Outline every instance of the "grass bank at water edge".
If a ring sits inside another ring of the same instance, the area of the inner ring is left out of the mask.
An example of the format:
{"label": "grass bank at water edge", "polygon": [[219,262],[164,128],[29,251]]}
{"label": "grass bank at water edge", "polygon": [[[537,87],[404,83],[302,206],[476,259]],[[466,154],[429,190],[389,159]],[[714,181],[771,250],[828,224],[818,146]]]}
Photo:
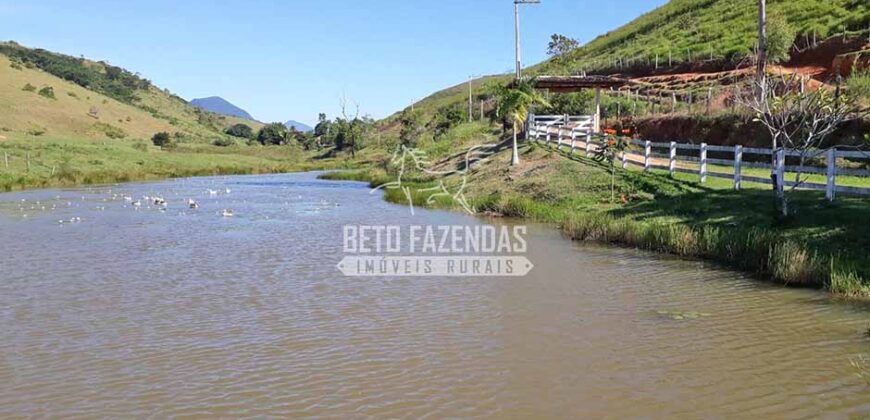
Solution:
{"label": "grass bank at water edge", "polygon": [[[832,242],[827,249],[824,241],[810,239],[810,229],[797,233],[769,225],[757,224],[742,227],[729,224],[705,224],[703,211],[699,211],[696,220],[677,221],[661,217],[638,217],[627,210],[631,207],[624,204],[587,206],[578,211],[577,198],[549,200],[518,192],[524,189],[490,191],[470,197],[470,201],[479,213],[522,218],[557,225],[571,240],[592,241],[711,261],[789,286],[823,288],[839,296],[858,298],[870,298],[870,286],[864,261],[858,257],[841,253]],[[438,185],[430,178],[405,178],[403,184],[411,189],[411,197],[415,205],[457,210],[451,199],[442,197],[430,202],[429,195],[419,191]],[[322,179],[361,181],[376,186],[396,180],[380,169],[331,173],[323,175]],[[681,205],[700,209],[709,204],[694,196],[687,194],[677,198]],[[400,204],[407,203],[407,196],[399,189],[385,189],[385,200]],[[764,196],[757,192],[745,200],[757,200]],[[742,203],[732,203],[733,209],[740,209]],[[743,211],[752,212],[753,207],[744,207]]]}
{"label": "grass bank at water edge", "polygon": [[101,140],[73,138],[37,138],[21,136],[0,142],[0,191],[139,181],[198,176],[280,173],[356,167],[357,163],[342,159],[320,160],[311,159],[311,154],[296,147],[286,146],[251,146],[244,144],[222,147],[199,143],[182,143],[164,151],[144,140],[105,139]]}

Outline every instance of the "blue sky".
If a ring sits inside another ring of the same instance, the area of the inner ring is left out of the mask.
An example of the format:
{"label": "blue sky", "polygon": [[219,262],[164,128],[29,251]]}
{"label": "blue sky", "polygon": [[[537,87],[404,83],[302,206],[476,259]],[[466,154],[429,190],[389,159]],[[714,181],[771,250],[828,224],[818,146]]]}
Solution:
{"label": "blue sky", "polygon": [[[466,80],[468,76],[508,72],[513,69],[513,2],[509,0],[331,0],[304,1],[292,0],[87,0],[0,0],[0,39],[17,41],[21,44],[106,61],[137,72],[186,99],[215,95],[224,97],[264,121],[296,120],[312,124],[320,111],[335,116],[342,96],[359,103],[362,113],[381,118],[433,92]],[[549,35],[559,32],[585,42],[667,2],[662,0],[543,0],[541,4],[522,7],[524,65],[543,61]]]}

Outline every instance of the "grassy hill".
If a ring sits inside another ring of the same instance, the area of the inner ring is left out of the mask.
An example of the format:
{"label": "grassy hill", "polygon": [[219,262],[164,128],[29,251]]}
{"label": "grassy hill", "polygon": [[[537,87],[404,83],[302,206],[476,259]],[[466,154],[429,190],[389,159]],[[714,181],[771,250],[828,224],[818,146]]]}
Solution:
{"label": "grassy hill", "polygon": [[[600,162],[530,142],[520,144],[521,165],[510,166],[510,142],[499,126],[488,121],[461,122],[436,139],[432,123],[444,109],[467,110],[468,83],[462,83],[435,93],[412,106],[423,114],[426,130],[415,145],[439,171],[463,168],[464,151],[474,145],[499,144],[489,160],[475,164],[466,176],[460,173],[444,176],[402,171],[402,185],[411,187],[411,198],[417,206],[433,205],[456,209],[459,205],[444,195],[430,202],[432,188],[446,186],[450,192],[461,190],[476,208],[489,214],[521,217],[560,225],[573,239],[602,241],[720,262],[788,284],[824,287],[837,294],[870,297],[870,262],[864,252],[866,228],[857,222],[870,209],[867,198],[843,197],[828,205],[820,192],[802,191],[793,196],[799,213],[785,222],[777,218],[768,185],[752,184],[737,193],[729,182],[715,180],[703,185],[692,175],[616,170],[616,201],[611,200],[608,167]],[[625,99],[624,92],[605,92],[602,105],[605,124],[613,124],[618,113],[625,119],[657,118],[658,123],[672,128],[679,117],[693,124],[704,120],[714,127],[721,120],[724,132],[744,133],[734,127],[750,126],[751,117],[745,111],[725,105],[727,92],[735,83],[752,79],[752,71],[735,66],[752,50],[756,39],[756,2],[752,0],[675,0],[566,55],[528,68],[526,74],[572,74],[585,70],[631,77],[644,90],[642,99]],[[786,20],[795,32],[799,48],[807,50],[791,57],[820,56],[830,65],[834,55],[864,46],[870,22],[870,4],[865,0],[793,0],[768,2],[771,16]],[[375,185],[396,180],[399,172],[388,164],[400,131],[400,112],[380,121],[385,147],[372,144],[357,155],[371,164],[366,172],[333,174],[332,178],[369,180]],[[475,121],[482,100],[493,115],[487,85],[511,81],[512,75],[494,75],[472,81]],[[686,95],[705,93],[714,88],[715,110],[708,115],[704,106],[691,106]],[[655,72],[628,71],[654,61],[657,53],[665,65],[670,50],[675,65]],[[551,103],[575,102],[590,113],[591,92],[584,92],[562,102],[565,96],[550,95]],[[386,190],[386,199],[404,204],[408,200],[402,190]],[[711,137],[709,130],[690,130],[683,138],[697,140]],[[649,98],[666,98],[667,110],[652,111]],[[669,102],[673,93],[681,102],[672,114]],[[687,59],[689,47],[693,55],[691,65],[679,63]],[[815,47],[799,43],[813,37]],[[744,135],[741,144],[754,140]],[[848,42],[842,42],[844,25]],[[625,65],[612,66],[617,59]]]}
{"label": "grassy hill", "polygon": [[[182,99],[148,83],[120,93],[97,83],[88,83],[69,75],[72,80],[65,80],[50,71],[64,75],[61,71],[43,64],[22,60],[16,55],[7,56],[0,54],[0,130],[7,132],[56,135],[87,138],[132,138],[147,139],[157,132],[164,131],[172,133],[178,132],[192,139],[207,141],[222,136],[225,127],[238,122],[244,122],[259,129],[260,123],[205,112],[190,106]],[[3,44],[0,52],[19,51],[32,51],[25,48]],[[92,69],[103,65],[97,63],[83,61],[79,66]],[[54,97],[39,94],[44,88],[50,88]],[[105,75],[105,71],[94,71],[99,75]]]}
{"label": "grassy hill", "polygon": [[[23,47],[13,43],[0,43],[0,190],[88,183],[101,183],[183,176],[290,171],[312,167],[302,150],[296,145],[266,147],[229,137],[223,131],[232,124],[245,123],[257,131],[263,124],[254,121],[211,113],[191,106],[183,99],[155,86],[149,81],[128,71],[104,63]],[[150,138],[157,132],[169,132],[174,142],[170,148],[159,148],[152,145]]]}
{"label": "grassy hill", "polygon": [[[532,69],[536,73],[577,73],[584,69],[588,71],[616,70],[612,64],[620,60],[625,65],[653,63],[657,54],[664,64],[671,55],[674,62],[697,61],[713,58],[737,61],[753,53],[757,38],[757,2],[753,0],[674,0],[650,12],[615,30],[600,36],[563,58],[550,60]],[[768,14],[771,19],[778,18],[785,20],[796,33],[799,40],[814,39],[821,40],[833,35],[850,34],[866,34],[870,23],[870,4],[865,0],[790,0],[786,1],[768,1]]]}
{"label": "grassy hill", "polygon": [[[639,69],[643,72],[655,67],[655,59],[658,54],[660,65],[657,74],[677,74],[688,71],[700,72],[732,69],[753,52],[757,39],[757,2],[753,0],[672,0],[667,4],[639,17],[626,25],[600,36],[562,57],[554,58],[526,69],[526,75],[595,73],[602,74],[621,74]],[[849,39],[858,40],[857,45],[870,34],[870,3],[865,0],[789,0],[785,1],[768,1],[769,17],[786,22],[795,33],[795,44],[802,49],[807,49],[806,41],[821,45],[826,38],[843,37],[844,30]],[[468,93],[466,83],[435,93],[414,105],[428,115],[440,108],[454,106],[464,109]],[[705,93],[710,81],[702,77],[666,87],[678,90],[680,95],[697,90]],[[473,81],[473,93],[476,98],[485,98],[487,93],[486,85],[494,81],[510,81],[510,75],[484,77]],[[604,97],[605,114],[615,107],[616,99]],[[570,27],[559,32],[571,33]],[[669,58],[673,61],[673,66],[667,66]],[[577,25],[584,24],[579,19]],[[544,44],[536,47],[544,49]]]}

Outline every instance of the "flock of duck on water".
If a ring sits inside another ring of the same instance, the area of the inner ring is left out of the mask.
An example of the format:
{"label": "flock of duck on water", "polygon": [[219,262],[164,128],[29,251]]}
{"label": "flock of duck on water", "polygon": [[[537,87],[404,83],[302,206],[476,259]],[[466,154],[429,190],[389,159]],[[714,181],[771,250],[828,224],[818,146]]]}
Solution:
{"label": "flock of duck on water", "polygon": [[[124,201],[130,204],[133,208],[137,209],[141,208],[143,202],[149,202],[153,201],[153,205],[157,207],[162,211],[165,211],[168,207],[168,203],[164,198],[157,196],[146,196],[141,197],[143,199],[134,201],[132,196],[124,196]],[[191,209],[199,209],[199,204],[193,199],[188,197],[186,205]],[[224,217],[234,217],[234,213],[232,209],[225,209],[220,213]],[[209,189],[207,191],[210,196],[214,197],[218,195],[219,191]],[[224,192],[229,195],[232,191],[228,187]]]}
{"label": "flock of duck on water", "polygon": [[[110,197],[99,199],[102,203],[93,209],[99,212],[107,209],[104,203],[122,201],[125,207],[138,211],[143,210],[157,210],[164,213],[169,209],[170,204],[163,194],[149,193],[136,199],[132,193],[114,192],[110,188],[107,192],[102,190],[101,194],[109,193]],[[78,207],[73,203],[78,200],[66,201],[70,198],[63,198],[59,195],[48,201],[21,199],[17,205],[20,217],[27,220],[32,213],[51,212],[65,207],[67,208]],[[330,203],[322,199],[315,209],[301,209],[296,212],[318,212],[342,206],[338,203]],[[187,209],[195,210],[200,208],[200,202],[188,195],[189,198],[179,197],[175,199],[184,204]],[[204,193],[213,198],[231,194],[232,190],[228,188],[217,190],[208,188]],[[76,224],[84,221],[81,217],[77,216],[56,221],[58,225]],[[235,211],[227,207],[216,213],[224,218],[232,218],[236,216]],[[81,196],[81,202],[86,201],[86,196]],[[299,195],[295,198],[302,200],[303,196]],[[289,205],[289,200],[285,204]]]}

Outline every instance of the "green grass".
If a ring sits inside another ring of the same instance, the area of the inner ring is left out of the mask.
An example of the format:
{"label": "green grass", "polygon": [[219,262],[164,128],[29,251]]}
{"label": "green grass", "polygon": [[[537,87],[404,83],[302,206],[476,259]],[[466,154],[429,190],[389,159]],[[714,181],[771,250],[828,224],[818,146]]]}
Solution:
{"label": "green grass", "polygon": [[[609,68],[613,60],[619,59],[645,65],[648,60],[653,61],[657,54],[666,65],[670,54],[675,62],[687,61],[691,53],[693,62],[709,59],[740,59],[751,53],[757,38],[757,2],[742,0],[672,0],[666,4],[641,16],[621,27],[598,37],[566,57],[546,62],[532,69],[532,73],[564,73]],[[851,36],[864,33],[870,20],[870,5],[864,0],[792,0],[780,2],[768,2],[768,15],[784,18],[801,37],[815,33],[818,40],[843,33],[844,28]]]}
{"label": "green grass", "polygon": [[[694,62],[710,59],[711,53],[714,59],[740,59],[751,53],[757,40],[757,2],[747,0],[671,0],[666,4],[635,19],[623,26],[598,37],[566,56],[545,61],[526,70],[527,75],[558,74],[579,74],[582,70],[614,73],[620,70],[610,68],[612,61],[619,59],[646,66],[647,59],[653,63],[657,54],[663,66],[667,65],[669,53],[676,64],[687,61],[690,50]],[[768,2],[768,15],[784,18],[803,41],[805,33],[811,40],[814,33],[819,43],[828,37],[842,35],[844,26],[849,36],[860,36],[866,38],[870,15],[870,4],[864,0],[791,0]],[[415,103],[415,108],[430,116],[441,107],[462,105],[467,101],[468,85],[464,82],[433,94]],[[513,78],[509,75],[492,75],[472,80],[474,98],[487,95],[486,85],[490,83],[507,83]],[[605,107],[615,107],[616,100],[605,95]],[[570,27],[554,30],[569,36],[576,32]],[[863,86],[864,79],[856,79],[852,84]],[[697,93],[706,93],[706,86],[699,86]],[[544,51],[546,45],[530,46]],[[579,27],[584,24],[581,18],[574,23]],[[385,121],[395,122],[395,114]],[[540,7],[552,7],[545,4]]]}
{"label": "green grass", "polygon": [[[192,176],[286,172],[330,168],[354,167],[355,163],[344,159],[322,160],[314,161],[309,159],[310,155],[295,147],[287,146],[268,147],[240,145],[221,147],[198,143],[182,143],[169,150],[160,150],[144,140],[121,140],[117,139],[95,140],[72,138],[16,136],[0,142],[0,191],[85,184],[96,184]],[[5,166],[5,156],[9,156],[9,168]]]}
{"label": "green grass", "polygon": [[[733,191],[731,180],[711,178],[707,184],[699,184],[697,175],[678,173],[673,179],[664,171],[616,170],[616,202],[610,203],[610,178],[607,165],[576,155],[572,156],[535,144],[522,147],[522,165],[509,168],[509,152],[505,149],[474,170],[468,178],[467,196],[478,212],[525,218],[558,226],[570,237],[579,240],[590,240],[713,261],[788,285],[823,288],[841,296],[870,297],[870,256],[863,251],[870,248],[870,226],[863,222],[870,217],[870,199],[841,196],[835,203],[828,203],[820,192],[799,191],[792,195],[791,204],[798,213],[789,219],[779,218],[769,185],[746,185],[743,191]],[[327,175],[327,179],[367,181],[376,186],[394,180],[383,169],[371,169]],[[404,185],[412,188],[412,200],[416,206],[426,206],[428,195],[418,191],[435,185],[434,178],[411,174],[405,177]],[[399,189],[386,190],[385,199],[397,203],[407,203],[407,198]],[[455,202],[440,199],[433,203],[435,207],[459,209]],[[459,178],[452,176],[442,180],[449,185],[457,185]]]}

